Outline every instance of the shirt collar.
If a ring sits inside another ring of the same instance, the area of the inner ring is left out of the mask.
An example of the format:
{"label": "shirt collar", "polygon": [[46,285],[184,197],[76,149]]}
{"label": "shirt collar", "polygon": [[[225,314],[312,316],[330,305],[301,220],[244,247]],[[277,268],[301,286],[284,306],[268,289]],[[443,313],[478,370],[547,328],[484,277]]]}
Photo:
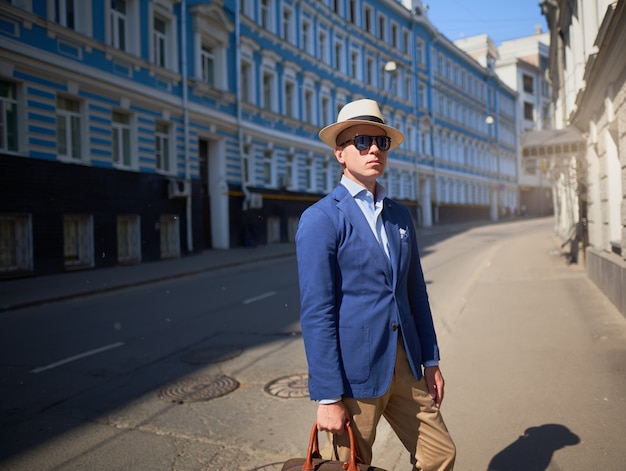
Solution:
{"label": "shirt collar", "polygon": [[[365,187],[343,175],[342,174],[341,183],[348,191],[352,197],[357,197],[360,193],[369,191]],[[377,202],[383,200],[386,196],[386,190],[384,186],[376,181],[376,196]]]}

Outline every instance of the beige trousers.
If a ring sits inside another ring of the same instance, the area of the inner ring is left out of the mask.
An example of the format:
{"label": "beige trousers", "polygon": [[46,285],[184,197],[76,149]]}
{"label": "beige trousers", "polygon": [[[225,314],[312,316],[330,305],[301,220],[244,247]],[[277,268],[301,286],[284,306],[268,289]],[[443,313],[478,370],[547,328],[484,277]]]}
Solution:
{"label": "beige trousers", "polygon": [[[456,449],[439,410],[429,396],[424,378],[417,382],[411,371],[402,341],[399,341],[394,374],[390,388],[382,397],[367,399],[344,398],[343,401],[350,414],[358,448],[358,453],[364,463],[372,464],[372,447],[375,439],[377,423],[383,415],[410,454],[414,470],[425,471],[449,471],[453,469],[456,453]],[[324,457],[348,461],[349,457],[348,434],[338,436],[329,435],[329,442],[322,453]]]}

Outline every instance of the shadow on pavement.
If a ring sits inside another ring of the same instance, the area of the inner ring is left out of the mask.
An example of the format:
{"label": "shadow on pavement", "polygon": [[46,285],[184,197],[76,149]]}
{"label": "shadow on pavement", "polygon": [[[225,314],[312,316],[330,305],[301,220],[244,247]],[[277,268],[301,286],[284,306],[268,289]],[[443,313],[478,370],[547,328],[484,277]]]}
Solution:
{"label": "shadow on pavement", "polygon": [[562,448],[580,443],[580,438],[566,427],[559,424],[545,424],[540,426],[528,428],[519,438],[494,456],[488,466],[487,471],[546,471],[550,464],[554,452]]}

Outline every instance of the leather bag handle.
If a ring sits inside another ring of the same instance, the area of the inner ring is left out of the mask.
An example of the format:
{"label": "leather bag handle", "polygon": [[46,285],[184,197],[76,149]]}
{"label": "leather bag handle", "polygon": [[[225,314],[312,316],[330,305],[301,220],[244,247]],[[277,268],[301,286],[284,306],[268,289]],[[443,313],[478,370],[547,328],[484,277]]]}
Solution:
{"label": "leather bag handle", "polygon": [[[309,443],[305,460],[303,464],[302,471],[315,471],[315,465],[312,459],[321,459],[321,455],[319,449],[317,423],[314,423],[311,431]],[[343,466],[346,471],[359,471],[359,467],[357,463],[356,443],[351,424],[348,422],[346,427],[349,435],[350,451],[350,460]]]}

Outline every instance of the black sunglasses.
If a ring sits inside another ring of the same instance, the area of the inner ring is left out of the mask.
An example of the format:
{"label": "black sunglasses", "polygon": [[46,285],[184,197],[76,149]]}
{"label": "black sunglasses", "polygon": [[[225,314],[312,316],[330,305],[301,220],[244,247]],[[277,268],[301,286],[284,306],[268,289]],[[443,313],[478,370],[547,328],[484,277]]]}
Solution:
{"label": "black sunglasses", "polygon": [[390,149],[391,142],[391,138],[387,136],[377,136],[359,135],[347,140],[339,145],[339,147],[344,147],[352,142],[354,144],[357,150],[362,151],[368,150],[371,146],[374,140],[378,148],[383,151],[386,151]]}

